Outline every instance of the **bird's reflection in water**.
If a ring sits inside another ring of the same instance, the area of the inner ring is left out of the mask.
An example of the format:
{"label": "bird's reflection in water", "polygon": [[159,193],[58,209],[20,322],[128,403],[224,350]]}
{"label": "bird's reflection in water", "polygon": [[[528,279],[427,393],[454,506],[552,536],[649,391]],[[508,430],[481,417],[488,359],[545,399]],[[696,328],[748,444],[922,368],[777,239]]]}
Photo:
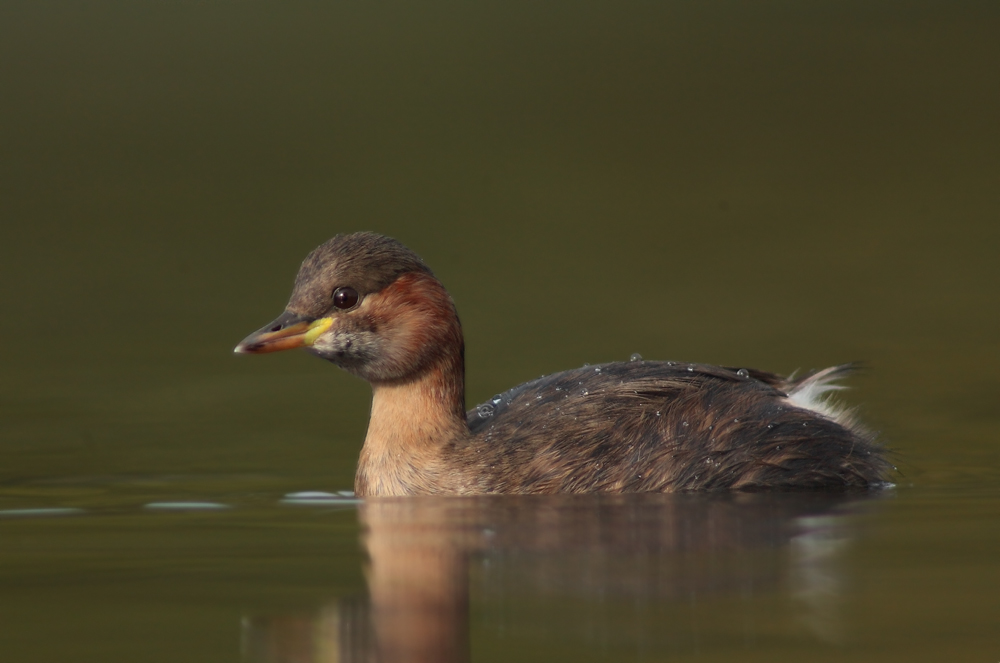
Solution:
{"label": "bird's reflection in water", "polygon": [[[410,662],[456,663],[470,660],[469,623],[470,586],[486,631],[509,618],[525,601],[563,599],[592,608],[578,627],[593,632],[608,612],[601,604],[629,605],[634,614],[645,606],[731,598],[747,601],[780,597],[811,636],[826,640],[840,638],[838,589],[842,582],[841,559],[850,535],[848,513],[866,498],[862,495],[783,494],[672,495],[444,498],[440,497],[369,499],[359,509],[369,561],[367,598],[332,599],[329,605],[309,614],[248,618],[244,625],[244,659],[255,663]],[[653,633],[682,628],[633,615]]]}

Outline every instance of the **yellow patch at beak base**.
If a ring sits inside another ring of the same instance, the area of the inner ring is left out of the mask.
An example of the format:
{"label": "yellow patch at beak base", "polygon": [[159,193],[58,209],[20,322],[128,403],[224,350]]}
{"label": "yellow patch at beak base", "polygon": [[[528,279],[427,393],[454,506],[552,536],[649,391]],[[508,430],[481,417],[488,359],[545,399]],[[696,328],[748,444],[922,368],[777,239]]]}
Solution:
{"label": "yellow patch at beak base", "polygon": [[333,319],[329,317],[317,319],[309,325],[308,329],[303,335],[303,345],[308,346],[312,346],[317,338],[327,331],[333,325]]}

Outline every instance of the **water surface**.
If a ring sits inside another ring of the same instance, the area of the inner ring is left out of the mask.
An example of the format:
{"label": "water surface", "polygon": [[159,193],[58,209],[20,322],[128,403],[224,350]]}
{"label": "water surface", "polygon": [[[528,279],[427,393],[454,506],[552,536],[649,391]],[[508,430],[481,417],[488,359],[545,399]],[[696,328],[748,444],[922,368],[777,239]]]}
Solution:
{"label": "water surface", "polygon": [[[992,3],[780,2],[317,3],[100,1],[83,4],[55,0],[0,5],[0,434],[0,652],[17,661],[348,661],[374,656],[410,660],[999,660],[1000,310],[997,304],[1000,191],[1000,13]],[[234,358],[234,343],[281,312],[300,259],[329,235],[361,228],[396,236],[421,254],[453,294],[466,331],[469,405],[544,373],[631,356],[791,371],[863,359],[867,366],[843,397],[895,453],[897,488],[874,495],[768,495],[389,501],[287,499],[291,493],[349,490],[370,404],[367,386],[304,354]]]}

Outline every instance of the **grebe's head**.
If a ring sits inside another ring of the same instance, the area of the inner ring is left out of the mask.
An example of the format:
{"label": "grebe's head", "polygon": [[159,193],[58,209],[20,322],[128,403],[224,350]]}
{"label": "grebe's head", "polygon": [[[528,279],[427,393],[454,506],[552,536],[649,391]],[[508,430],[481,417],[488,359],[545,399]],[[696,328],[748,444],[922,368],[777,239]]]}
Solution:
{"label": "grebe's head", "polygon": [[243,340],[234,350],[238,353],[263,353],[302,347],[372,383],[404,380],[420,373],[436,362],[462,353],[461,329],[451,298],[419,257],[396,240],[373,233],[365,232],[336,236],[311,252],[304,261],[298,273],[290,300],[284,313],[272,322]]}

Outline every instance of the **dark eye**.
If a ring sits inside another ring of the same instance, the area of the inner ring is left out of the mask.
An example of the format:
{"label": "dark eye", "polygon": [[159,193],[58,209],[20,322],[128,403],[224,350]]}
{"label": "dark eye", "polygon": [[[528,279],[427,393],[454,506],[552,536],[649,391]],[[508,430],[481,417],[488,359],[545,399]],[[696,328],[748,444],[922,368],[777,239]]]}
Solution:
{"label": "dark eye", "polygon": [[339,287],[334,291],[333,298],[334,307],[344,310],[354,307],[359,301],[359,295],[357,291],[350,287]]}

